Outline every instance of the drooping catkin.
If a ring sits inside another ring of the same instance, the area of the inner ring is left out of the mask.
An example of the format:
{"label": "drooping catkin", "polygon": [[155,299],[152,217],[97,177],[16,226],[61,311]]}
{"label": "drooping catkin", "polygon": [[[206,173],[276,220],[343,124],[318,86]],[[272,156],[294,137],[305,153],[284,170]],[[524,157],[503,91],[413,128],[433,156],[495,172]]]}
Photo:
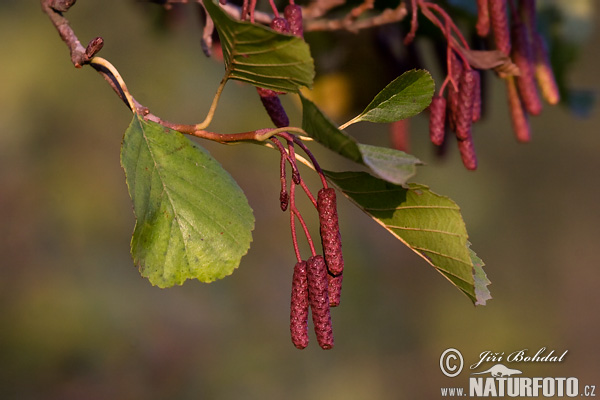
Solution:
{"label": "drooping catkin", "polygon": [[479,121],[481,119],[482,111],[482,99],[481,78],[481,74],[478,70],[474,75],[475,81],[474,85],[473,104],[472,121],[475,122]]}
{"label": "drooping catkin", "polygon": [[549,60],[547,48],[542,37],[538,33],[534,32],[533,35],[533,43],[535,58],[535,76],[543,97],[549,104],[554,105],[560,101],[560,95],[552,67]]}
{"label": "drooping catkin", "polygon": [[480,37],[484,37],[488,36],[490,28],[489,7],[488,0],[477,0],[477,6],[478,16],[477,20],[476,27],[477,32]]}
{"label": "drooping catkin", "polygon": [[284,15],[288,22],[290,27],[290,33],[294,35],[299,37],[303,37],[303,22],[302,11],[301,7],[295,4],[290,4],[285,7],[284,11]]}
{"label": "drooping catkin", "polygon": [[295,265],[293,274],[291,298],[290,325],[291,338],[293,343],[296,348],[301,349],[305,348],[308,344],[309,340],[308,335],[308,311],[309,307],[308,294],[307,265],[307,261],[301,261]]}
{"label": "drooping catkin", "polygon": [[324,256],[329,272],[334,275],[340,275],[343,271],[344,263],[343,259],[341,237],[337,212],[335,190],[332,188],[323,188],[318,192],[317,201],[317,208],[319,216],[320,226],[320,232]]}
{"label": "drooping catkin", "polygon": [[458,139],[458,145],[462,161],[465,167],[469,170],[475,170],[477,167],[477,158],[472,137],[470,136],[464,140]]}
{"label": "drooping catkin", "polygon": [[457,111],[455,120],[456,124],[456,134],[459,139],[464,140],[471,136],[471,128],[473,120],[473,108],[475,92],[476,76],[478,72],[471,69],[469,70],[464,70],[460,77]]}
{"label": "drooping catkin", "polygon": [[448,108],[447,113],[450,130],[455,131],[456,129],[456,119],[458,111],[459,97],[460,85],[459,81],[463,70],[463,65],[460,57],[453,52],[451,54],[450,76],[456,85],[456,90],[454,84],[450,83],[447,96],[447,106]]}
{"label": "drooping catkin", "polygon": [[507,4],[506,0],[490,0],[488,4],[491,24],[496,48],[501,51],[506,55],[509,55],[511,51],[511,46],[510,27],[507,12]]}
{"label": "drooping catkin", "polygon": [[327,275],[328,281],[328,289],[329,303],[330,307],[335,307],[339,306],[341,298],[342,283],[343,279],[343,273],[338,276],[334,276],[329,274]]}
{"label": "drooping catkin", "polygon": [[429,107],[430,111],[429,121],[429,125],[430,139],[433,144],[437,146],[441,146],[443,144],[445,136],[446,103],[446,99],[441,96],[437,95],[433,97],[433,98]]}
{"label": "drooping catkin", "polygon": [[320,347],[324,349],[331,349],[334,344],[328,292],[327,270],[324,258],[320,255],[310,257],[307,261],[308,294],[315,334]]}
{"label": "drooping catkin", "polygon": [[531,135],[530,128],[526,111],[525,111],[518,93],[514,77],[510,76],[506,78],[507,92],[507,96],[509,103],[509,107],[513,129],[513,130],[518,141],[525,143],[531,141]]}
{"label": "drooping catkin", "polygon": [[542,110],[542,104],[537,89],[535,78],[535,71],[534,58],[531,43],[530,43],[526,26],[519,22],[515,22],[512,27],[513,39],[513,46],[512,59],[519,69],[520,73],[515,80],[524,106],[528,113],[534,115],[539,115]]}

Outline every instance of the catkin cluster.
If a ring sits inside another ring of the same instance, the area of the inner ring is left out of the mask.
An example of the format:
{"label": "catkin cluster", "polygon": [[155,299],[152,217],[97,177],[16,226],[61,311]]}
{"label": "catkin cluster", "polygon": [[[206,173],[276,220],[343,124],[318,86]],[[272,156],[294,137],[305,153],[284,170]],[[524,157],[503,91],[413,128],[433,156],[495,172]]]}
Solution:
{"label": "catkin cluster", "polygon": [[336,205],[335,191],[331,188],[324,188],[319,191],[317,206],[319,215],[324,256],[318,255],[313,255],[306,261],[300,261],[295,265],[292,282],[290,322],[290,329],[292,341],[297,348],[302,349],[308,345],[308,315],[310,306],[315,333],[319,346],[324,349],[331,349],[334,344],[330,307],[337,307],[340,303],[343,274],[343,261]]}
{"label": "catkin cluster", "polygon": [[[509,58],[519,74],[501,74],[507,86],[507,95],[513,129],[518,142],[529,142],[531,137],[528,115],[539,115],[542,110],[542,97],[548,104],[555,105],[560,101],[559,92],[549,60],[548,53],[543,39],[536,30],[536,9],[535,0],[523,0],[507,3],[507,0],[477,0],[478,17],[476,27],[477,34],[482,37],[490,36],[495,48]],[[460,53],[461,48],[452,46],[448,58],[448,79],[449,83],[446,98],[441,94],[434,96],[430,108],[430,138],[433,144],[440,146],[444,143],[447,128],[456,134],[458,145],[463,163],[467,169],[473,170],[477,168],[477,160],[471,132],[471,124],[481,117],[481,98],[480,73],[470,66],[465,55]]]}

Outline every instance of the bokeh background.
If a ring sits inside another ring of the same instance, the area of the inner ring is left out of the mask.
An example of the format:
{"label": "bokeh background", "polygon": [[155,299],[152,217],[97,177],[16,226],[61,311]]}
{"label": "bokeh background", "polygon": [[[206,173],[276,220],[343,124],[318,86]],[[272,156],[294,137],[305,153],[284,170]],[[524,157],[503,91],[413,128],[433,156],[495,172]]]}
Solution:
{"label": "bokeh background", "polygon": [[[460,349],[468,366],[485,350],[506,353],[527,348],[531,354],[543,347],[568,356],[561,364],[518,364],[525,376],[572,376],[599,389],[600,271],[600,144],[598,108],[592,107],[585,118],[564,106],[549,108],[531,121],[535,135],[530,145],[517,144],[511,132],[503,85],[489,79],[486,119],[474,128],[480,165],[476,173],[465,171],[454,148],[441,160],[436,159],[428,141],[426,118],[411,119],[411,151],[426,162],[414,180],[454,199],[461,207],[474,249],[485,262],[494,300],[477,309],[438,273],[343,198],[339,203],[346,267],[342,305],[332,312],[337,345],[330,351],[321,350],[313,339],[307,350],[295,350],[288,337],[289,296],[294,258],[288,231],[288,217],[278,209],[278,155],[271,150],[249,145],[225,146],[202,142],[234,177],[247,194],[257,219],[252,247],[233,276],[210,284],[192,282],[162,291],[141,278],[129,255],[129,243],[135,220],[119,160],[120,142],[132,116],[104,81],[91,68],[73,69],[65,47],[36,2],[0,1],[0,399],[426,399],[439,397],[441,386],[467,386],[468,371],[452,379],[440,372],[439,355],[449,347]],[[127,1],[79,1],[67,15],[83,42],[100,35],[106,43],[101,55],[118,67],[136,98],[163,118],[191,123],[203,119],[220,79],[223,67],[201,54],[195,11],[183,12],[167,32],[157,28],[157,6]],[[600,8],[594,1],[572,1],[569,9],[579,35],[580,57],[565,74],[570,87],[596,92],[600,83],[598,54],[600,30],[594,29]],[[219,132],[235,132],[271,126],[253,88],[231,82],[227,86],[212,127]],[[352,86],[364,87],[378,75],[376,64],[362,76],[333,80],[339,102],[353,95]],[[381,145],[388,142],[386,126],[362,125],[348,129],[363,141]],[[327,169],[346,168],[339,160],[313,144],[316,155]],[[295,124],[300,122],[298,105],[289,95],[284,101]],[[370,99],[356,96],[355,102],[364,106]]]}

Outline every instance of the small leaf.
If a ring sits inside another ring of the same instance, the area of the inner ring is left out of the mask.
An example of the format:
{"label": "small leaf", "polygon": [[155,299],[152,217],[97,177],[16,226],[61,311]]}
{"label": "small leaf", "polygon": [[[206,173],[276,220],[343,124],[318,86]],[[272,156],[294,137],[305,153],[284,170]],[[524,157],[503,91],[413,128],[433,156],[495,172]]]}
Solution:
{"label": "small leaf", "polygon": [[254,226],[254,218],[245,196],[235,181],[205,150],[185,137],[180,133],[144,119],[136,113],[124,137],[121,152],[121,163],[125,171],[127,184],[133,203],[136,223],[131,244],[132,256],[142,275],[148,278],[152,284],[163,288],[181,284],[187,279],[197,279],[203,282],[210,282],[231,274],[249,248],[252,239],[251,232]]}
{"label": "small leaf", "polygon": [[368,145],[358,143],[355,139],[336,127],[320,110],[312,101],[300,95],[303,107],[302,128],[315,140],[331,150],[353,161],[369,167],[378,176],[390,182],[404,186],[409,179],[416,174],[416,166],[422,163],[416,157],[394,149]]}
{"label": "small leaf", "polygon": [[[476,304],[484,304],[486,295],[476,293],[486,286],[482,277],[483,270],[480,261],[468,247],[467,232],[458,206],[449,198],[435,194],[425,186],[411,183],[407,189],[374,177],[364,172],[332,172],[326,171],[326,175],[349,199],[402,242],[422,257]],[[479,260],[477,265],[474,270],[474,260]]]}
{"label": "small leaf", "polygon": [[247,22],[234,20],[211,0],[204,0],[205,8],[213,20],[221,40],[226,68],[225,79],[233,79],[247,82],[253,85],[277,91],[290,92],[298,92],[300,87],[304,86],[311,87],[315,74],[313,61],[308,44],[301,38],[290,35],[278,33],[266,27]]}
{"label": "small leaf", "polygon": [[412,70],[404,73],[389,84],[380,92],[376,96],[360,115],[343,125],[344,128],[354,123],[361,121],[366,121],[378,123],[388,123],[414,116],[424,110],[430,103],[434,93],[435,85],[431,75],[426,70]]}
{"label": "small leaf", "polygon": [[385,180],[392,183],[404,186],[408,180],[416,174],[416,166],[423,164],[420,160],[411,155],[395,149],[363,144],[358,145],[362,155],[364,164],[371,168],[376,175]]}

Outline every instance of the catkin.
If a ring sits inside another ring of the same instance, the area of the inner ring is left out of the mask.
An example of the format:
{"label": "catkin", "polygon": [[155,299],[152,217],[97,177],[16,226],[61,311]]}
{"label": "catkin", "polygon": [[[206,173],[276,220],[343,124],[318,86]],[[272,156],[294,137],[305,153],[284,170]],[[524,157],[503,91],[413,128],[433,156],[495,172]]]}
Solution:
{"label": "catkin", "polygon": [[303,22],[302,11],[301,7],[295,4],[290,4],[284,8],[284,15],[288,22],[290,27],[290,33],[294,35],[299,37],[303,37]]}
{"label": "catkin", "polygon": [[473,108],[475,92],[476,76],[479,72],[472,70],[464,70],[460,77],[458,100],[456,116],[456,134],[459,139],[464,140],[471,136],[471,128],[473,120]]}
{"label": "catkin", "polygon": [[488,36],[490,28],[489,7],[488,0],[477,0],[477,4],[478,16],[476,25],[476,29],[479,36],[484,37]]}
{"label": "catkin", "polygon": [[302,349],[306,347],[309,341],[308,334],[308,310],[309,306],[308,297],[307,262],[302,260],[295,265],[294,270],[292,284],[290,322],[290,329],[292,341],[295,347]]}
{"label": "catkin", "polygon": [[560,95],[559,91],[550,61],[549,61],[547,49],[543,39],[539,34],[533,32],[533,43],[535,58],[535,76],[543,97],[549,104],[554,105],[560,101]]}
{"label": "catkin", "polygon": [[473,141],[471,135],[466,139],[462,140],[458,139],[458,145],[462,161],[465,167],[469,170],[475,170],[477,167],[477,159]]}
{"label": "catkin", "polygon": [[479,121],[481,119],[482,111],[482,100],[481,77],[481,73],[478,72],[472,76],[475,78],[473,100],[472,121],[475,122]]}
{"label": "catkin", "polygon": [[338,276],[334,276],[330,274],[327,275],[328,281],[328,289],[329,303],[330,307],[335,307],[339,306],[341,298],[342,283],[343,279],[343,274]]}
{"label": "catkin", "polygon": [[526,111],[525,111],[518,93],[514,77],[510,76],[506,78],[507,91],[507,95],[509,103],[509,108],[511,115],[513,130],[518,141],[525,143],[531,141],[531,133]]}
{"label": "catkin", "polygon": [[260,97],[262,103],[269,116],[276,127],[284,127],[289,126],[289,119],[286,112],[282,105],[277,93],[269,89],[259,88],[257,86],[257,91]]}
{"label": "catkin", "polygon": [[501,51],[506,55],[509,55],[511,51],[511,42],[506,0],[491,0],[488,2],[491,25],[494,37],[494,42],[497,49]]}
{"label": "catkin", "polygon": [[447,97],[447,105],[448,109],[447,111],[450,130],[455,131],[456,129],[456,119],[458,112],[459,96],[460,86],[459,81],[462,74],[463,69],[463,65],[459,57],[453,51],[451,56],[451,60],[450,73],[453,81],[457,86],[456,90],[453,84],[449,85]]}
{"label": "catkin", "polygon": [[429,121],[429,125],[430,139],[433,144],[437,146],[441,146],[443,144],[445,136],[446,101],[444,97],[438,95],[434,96],[429,107],[430,111]]}
{"label": "catkin", "polygon": [[319,216],[320,226],[320,232],[324,256],[329,272],[335,276],[340,275],[343,271],[344,264],[342,252],[342,246],[336,204],[336,197],[334,188],[323,188],[318,192],[317,203],[317,208]]}
{"label": "catkin", "polygon": [[309,257],[307,264],[308,295],[316,337],[320,347],[324,349],[332,349],[334,342],[329,302],[328,291],[327,271],[324,258],[320,255]]}
{"label": "catkin", "polygon": [[290,26],[288,21],[284,18],[280,17],[276,17],[271,21],[270,26],[271,28],[277,32],[284,33],[289,33],[290,31]]}
{"label": "catkin", "polygon": [[516,80],[517,87],[524,106],[528,113],[534,115],[540,114],[542,110],[542,104],[538,94],[535,79],[535,72],[534,59],[530,41],[529,40],[526,26],[518,22],[513,25],[512,31],[513,33],[513,48],[512,59],[519,69],[520,73]]}

